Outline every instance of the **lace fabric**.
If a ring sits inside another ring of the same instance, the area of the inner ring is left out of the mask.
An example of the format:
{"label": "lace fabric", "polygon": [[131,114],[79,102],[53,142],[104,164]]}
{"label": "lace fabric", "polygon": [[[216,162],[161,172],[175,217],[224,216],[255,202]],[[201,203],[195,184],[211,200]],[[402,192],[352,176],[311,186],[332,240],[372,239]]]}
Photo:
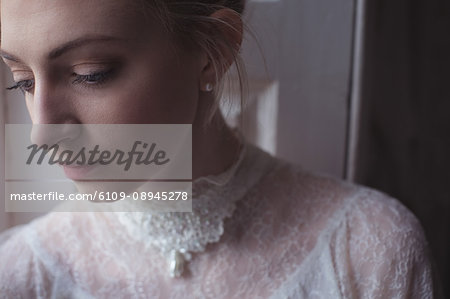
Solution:
{"label": "lace fabric", "polygon": [[[420,225],[416,218],[399,202],[380,192],[345,182],[329,176],[316,174],[273,157],[248,143],[241,159],[221,179],[197,180],[194,185],[195,199],[199,204],[198,209],[209,203],[224,220],[222,228],[218,221],[211,232],[213,241],[220,235],[218,242],[201,242],[201,246],[192,246],[192,257],[183,276],[175,279],[167,276],[167,264],[164,254],[154,246],[149,246],[149,238],[155,238],[154,230],[144,223],[143,218],[135,219],[126,216],[127,225],[118,213],[50,213],[30,223],[0,235],[0,298],[433,298],[433,283],[427,243]],[[198,233],[205,225],[198,226],[186,235],[185,242],[190,242],[189,235]],[[162,231],[158,238],[165,239]]]}
{"label": "lace fabric", "polygon": [[[161,252],[172,266],[171,276],[179,277],[183,274],[185,261],[191,260],[191,252],[203,252],[207,244],[219,241],[224,231],[224,219],[231,217],[236,207],[236,202],[241,199],[250,185],[257,180],[259,176],[250,176],[246,175],[247,166],[239,167],[243,163],[249,163],[243,160],[247,149],[247,144],[242,143],[238,158],[227,170],[217,175],[212,175],[198,178],[193,184],[193,202],[192,213],[171,212],[167,213],[129,212],[110,213],[127,229],[131,236],[139,240],[148,247],[152,246]],[[248,180],[246,185],[241,184],[243,180]]]}

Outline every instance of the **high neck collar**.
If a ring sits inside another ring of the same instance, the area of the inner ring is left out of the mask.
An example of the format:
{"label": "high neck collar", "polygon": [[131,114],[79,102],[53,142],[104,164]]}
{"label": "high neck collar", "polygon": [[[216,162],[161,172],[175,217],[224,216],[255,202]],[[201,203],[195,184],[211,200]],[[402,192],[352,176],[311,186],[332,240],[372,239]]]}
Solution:
{"label": "high neck collar", "polygon": [[[273,163],[271,156],[247,142],[243,142],[238,159],[226,170],[220,174],[201,177],[195,180],[192,187],[192,212],[171,212],[159,213],[137,212],[119,212],[114,214],[132,238],[141,243],[146,247],[151,247],[155,249],[168,259],[168,263],[177,266],[177,261],[190,261],[191,253],[204,251],[207,244],[218,242],[224,231],[224,220],[233,216],[237,201],[241,200],[245,195],[260,179],[266,173]],[[177,276],[181,275],[182,271],[172,269],[172,275]]]}

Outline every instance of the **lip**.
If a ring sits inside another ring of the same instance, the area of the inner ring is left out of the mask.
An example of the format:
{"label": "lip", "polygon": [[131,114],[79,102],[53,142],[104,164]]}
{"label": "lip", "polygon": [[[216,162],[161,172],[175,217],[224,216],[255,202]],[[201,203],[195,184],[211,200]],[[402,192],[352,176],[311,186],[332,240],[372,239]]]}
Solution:
{"label": "lip", "polygon": [[69,179],[76,180],[83,180],[87,179],[87,177],[88,173],[92,171],[93,168],[95,168],[95,165],[59,165],[62,166],[65,174]]}

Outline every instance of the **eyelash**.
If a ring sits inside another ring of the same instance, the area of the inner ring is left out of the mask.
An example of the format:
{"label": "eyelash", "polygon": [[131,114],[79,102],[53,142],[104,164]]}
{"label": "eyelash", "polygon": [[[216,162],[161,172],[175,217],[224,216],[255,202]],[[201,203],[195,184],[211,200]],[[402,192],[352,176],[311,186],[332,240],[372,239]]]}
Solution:
{"label": "eyelash", "polygon": [[[113,72],[113,70],[107,70],[109,71],[96,72],[91,74],[85,75],[80,75],[73,72],[73,76],[76,78],[72,82],[72,84],[84,84],[88,87],[93,87],[93,85],[100,85],[104,83],[109,79]],[[23,92],[30,92],[34,87],[34,79],[29,80],[23,80],[18,82],[14,85],[6,88],[8,90],[15,90],[19,89]]]}
{"label": "eyelash", "polygon": [[[14,85],[5,89],[9,90],[13,90],[20,89],[23,93],[31,91],[34,86],[34,79],[30,80],[23,80],[18,82]],[[31,83],[31,87],[30,85]]]}
{"label": "eyelash", "polygon": [[94,85],[100,85],[106,82],[111,76],[113,72],[112,68],[111,70],[92,73],[93,74],[84,75],[80,75],[75,73],[72,75],[76,77],[75,78],[72,82],[72,84],[84,84],[88,86],[88,87],[92,87]]}

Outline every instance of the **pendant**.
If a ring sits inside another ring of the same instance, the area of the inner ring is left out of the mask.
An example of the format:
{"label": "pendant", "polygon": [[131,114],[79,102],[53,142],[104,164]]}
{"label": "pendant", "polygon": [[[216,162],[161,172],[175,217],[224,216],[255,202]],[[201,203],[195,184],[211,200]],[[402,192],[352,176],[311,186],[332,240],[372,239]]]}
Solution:
{"label": "pendant", "polygon": [[185,261],[186,263],[184,256],[177,250],[173,250],[170,254],[169,260],[169,264],[170,276],[174,278],[178,278],[179,277],[183,274],[185,266]]}

